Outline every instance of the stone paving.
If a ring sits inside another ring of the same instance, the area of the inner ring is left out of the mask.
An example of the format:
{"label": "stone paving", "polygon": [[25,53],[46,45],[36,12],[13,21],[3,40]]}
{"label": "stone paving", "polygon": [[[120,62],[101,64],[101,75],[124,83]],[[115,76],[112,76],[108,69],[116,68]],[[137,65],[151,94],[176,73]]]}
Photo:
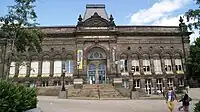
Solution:
{"label": "stone paving", "polygon": [[[39,96],[38,98],[39,100],[38,107],[42,109],[45,112],[168,112],[167,107],[167,106],[164,100],[84,100],[64,99],[58,99],[57,97]],[[191,102],[190,111],[191,112],[193,112],[194,105],[197,101],[196,100]],[[176,102],[175,105],[175,111],[173,112],[178,112],[177,109],[181,104],[181,103]]]}

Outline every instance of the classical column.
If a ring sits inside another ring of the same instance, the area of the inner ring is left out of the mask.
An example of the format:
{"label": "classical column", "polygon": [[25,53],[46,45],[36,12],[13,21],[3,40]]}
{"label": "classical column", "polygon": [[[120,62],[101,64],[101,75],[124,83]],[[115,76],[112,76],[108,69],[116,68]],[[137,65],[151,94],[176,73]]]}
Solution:
{"label": "classical column", "polygon": [[154,77],[152,80],[153,87],[152,88],[152,89],[153,92],[151,93],[155,94],[157,92],[157,88],[156,79]]}
{"label": "classical column", "polygon": [[145,79],[143,78],[140,79],[140,85],[141,83],[140,87],[143,92],[145,92],[145,87],[146,89],[145,83]]}
{"label": "classical column", "polygon": [[38,77],[39,75],[41,78],[42,72],[42,61],[41,60],[37,62],[39,62],[38,69],[39,69],[38,73]]}
{"label": "classical column", "polygon": [[161,59],[161,69],[163,74],[166,74],[165,67],[165,61],[164,60],[166,59],[162,58]]}
{"label": "classical column", "polygon": [[53,77],[54,73],[54,61],[52,59],[50,62],[50,77]]}
{"label": "classical column", "polygon": [[172,58],[172,70],[175,75],[176,73],[176,67],[175,62],[175,58]]}
{"label": "classical column", "polygon": [[163,78],[164,89],[167,89],[167,78]]}
{"label": "classical column", "polygon": [[176,77],[172,80],[174,81],[174,85],[175,87],[179,87],[178,78],[179,77]]}
{"label": "classical column", "polygon": [[151,58],[150,61],[150,66],[151,74],[154,75],[155,75],[155,70],[154,63],[154,59]]}
{"label": "classical column", "polygon": [[143,64],[143,59],[139,59],[139,63],[140,71],[141,75],[144,75]]}

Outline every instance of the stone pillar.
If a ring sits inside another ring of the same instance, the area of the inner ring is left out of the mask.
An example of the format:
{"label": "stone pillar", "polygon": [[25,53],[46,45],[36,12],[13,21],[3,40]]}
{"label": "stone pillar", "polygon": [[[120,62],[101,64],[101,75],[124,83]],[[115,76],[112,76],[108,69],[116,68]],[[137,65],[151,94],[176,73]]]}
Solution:
{"label": "stone pillar", "polygon": [[163,78],[163,79],[164,88],[162,89],[167,89],[167,78]]}
{"label": "stone pillar", "polygon": [[152,93],[155,94],[157,93],[157,88],[156,79],[154,77],[152,80],[152,85],[153,85],[152,89]]}
{"label": "stone pillar", "polygon": [[154,64],[154,59],[151,58],[150,61],[150,66],[151,74],[154,75],[155,75],[155,71],[154,67],[155,69]]}
{"label": "stone pillar", "polygon": [[174,74],[177,74],[176,71],[175,58],[172,58],[172,70]]}
{"label": "stone pillar", "polygon": [[143,92],[145,92],[146,87],[145,86],[145,79],[141,78],[143,79],[140,79],[140,87]]}
{"label": "stone pillar", "polygon": [[175,87],[179,87],[178,78],[179,77],[175,77],[173,81],[174,81],[174,85]]}
{"label": "stone pillar", "polygon": [[163,74],[166,74],[165,67],[165,62],[163,58],[161,58],[161,69]]}
{"label": "stone pillar", "polygon": [[140,71],[141,75],[144,75],[143,64],[143,60],[141,59],[139,59],[139,63]]}
{"label": "stone pillar", "polygon": [[50,77],[48,81],[48,86],[53,86],[53,79]]}
{"label": "stone pillar", "polygon": [[38,75],[39,76],[43,75],[42,74],[42,61],[39,61],[38,70],[39,68]]}
{"label": "stone pillar", "polygon": [[54,73],[54,61],[52,59],[50,62],[50,76],[53,77]]}

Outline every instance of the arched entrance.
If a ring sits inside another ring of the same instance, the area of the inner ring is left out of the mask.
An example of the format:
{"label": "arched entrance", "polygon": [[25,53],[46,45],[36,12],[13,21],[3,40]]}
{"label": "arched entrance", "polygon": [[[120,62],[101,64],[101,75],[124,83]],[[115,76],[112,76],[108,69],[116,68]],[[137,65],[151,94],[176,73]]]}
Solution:
{"label": "arched entrance", "polygon": [[106,82],[106,56],[105,51],[101,48],[100,48],[97,47],[93,48],[88,51],[87,60],[88,65],[87,67],[87,71],[88,83],[91,84],[102,84]]}

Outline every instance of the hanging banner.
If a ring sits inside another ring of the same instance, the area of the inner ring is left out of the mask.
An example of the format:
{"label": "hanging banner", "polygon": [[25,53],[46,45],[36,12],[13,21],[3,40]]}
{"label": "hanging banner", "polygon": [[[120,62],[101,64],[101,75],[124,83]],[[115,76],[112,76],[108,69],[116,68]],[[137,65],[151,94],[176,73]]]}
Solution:
{"label": "hanging banner", "polygon": [[83,50],[77,50],[77,67],[78,69],[82,69],[83,67]]}

